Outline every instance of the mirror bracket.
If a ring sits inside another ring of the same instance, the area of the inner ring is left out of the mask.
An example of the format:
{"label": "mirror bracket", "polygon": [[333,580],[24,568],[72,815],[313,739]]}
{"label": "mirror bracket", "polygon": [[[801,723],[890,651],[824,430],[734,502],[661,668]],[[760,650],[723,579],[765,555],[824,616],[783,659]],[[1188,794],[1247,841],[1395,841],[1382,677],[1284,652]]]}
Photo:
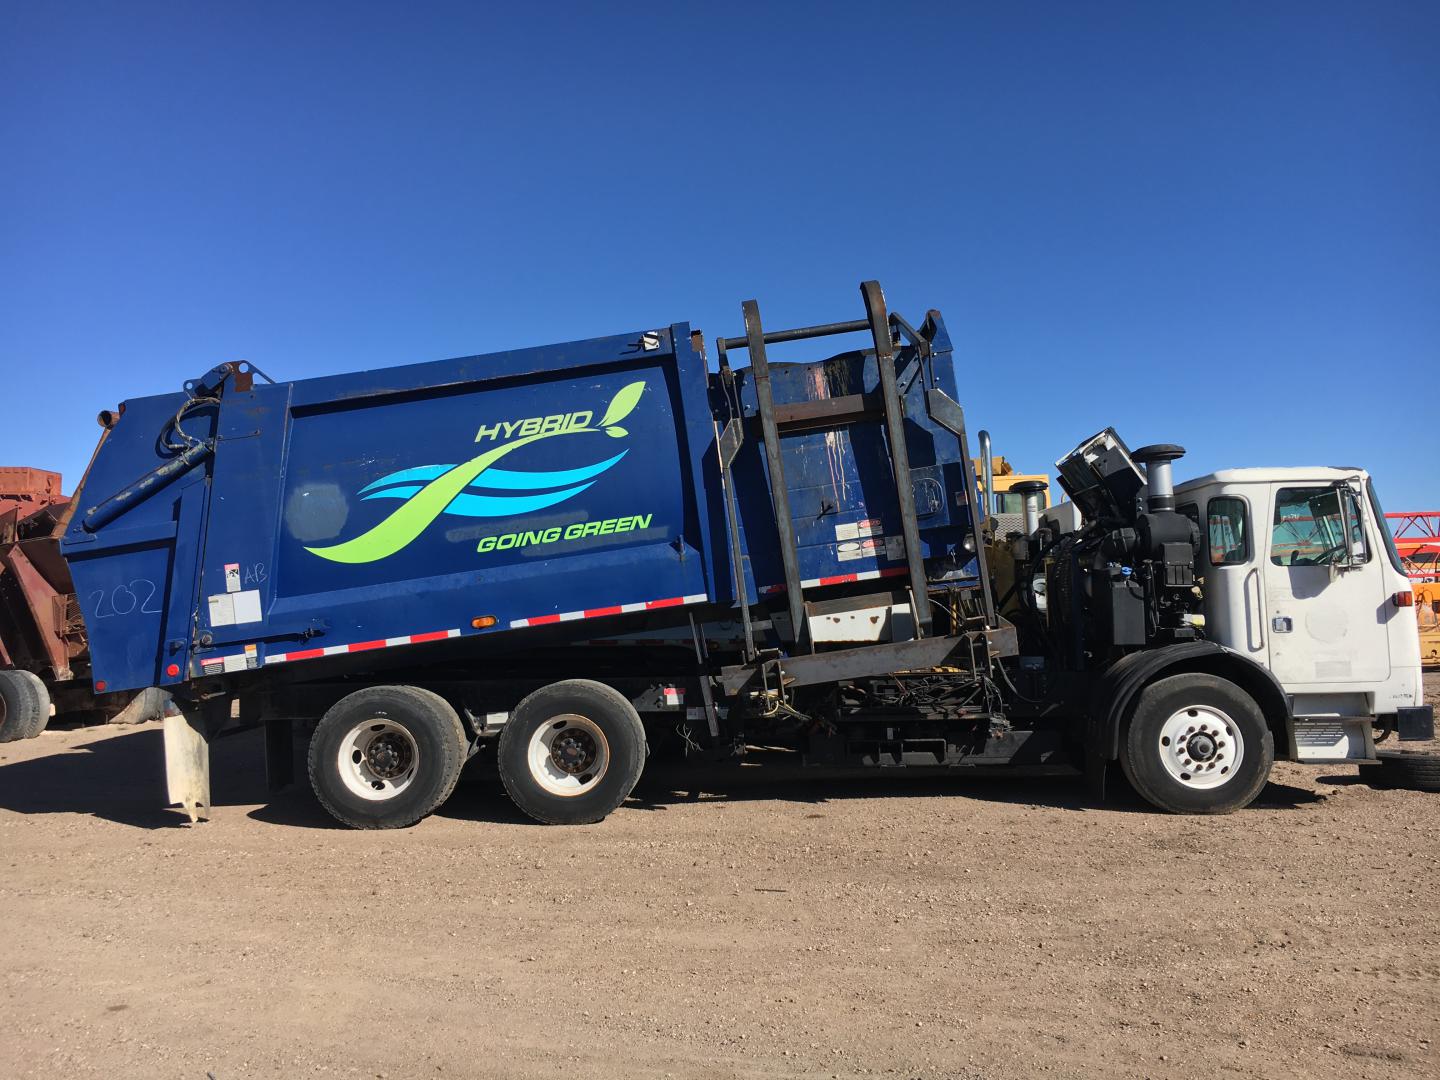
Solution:
{"label": "mirror bracket", "polygon": [[1360,526],[1362,546],[1364,542],[1362,503],[1356,488],[1357,481],[1347,478],[1333,482],[1332,486],[1336,494],[1344,547],[1344,558],[1334,560],[1330,563],[1332,580],[1340,573],[1362,567],[1366,563],[1363,550],[1358,560],[1352,542],[1356,526]]}

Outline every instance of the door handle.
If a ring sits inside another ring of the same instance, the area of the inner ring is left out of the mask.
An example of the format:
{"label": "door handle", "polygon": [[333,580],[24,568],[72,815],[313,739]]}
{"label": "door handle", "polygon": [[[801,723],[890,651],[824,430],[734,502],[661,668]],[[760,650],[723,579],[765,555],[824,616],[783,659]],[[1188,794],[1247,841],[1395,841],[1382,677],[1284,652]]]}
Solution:
{"label": "door handle", "polygon": [[[1259,641],[1251,644],[1252,650],[1257,651],[1265,648],[1263,602],[1263,591],[1260,584],[1260,571],[1258,567],[1253,567],[1247,572],[1243,585],[1245,597],[1247,632],[1247,644],[1255,638]],[[1252,615],[1250,586],[1253,578],[1255,584],[1254,619]]]}

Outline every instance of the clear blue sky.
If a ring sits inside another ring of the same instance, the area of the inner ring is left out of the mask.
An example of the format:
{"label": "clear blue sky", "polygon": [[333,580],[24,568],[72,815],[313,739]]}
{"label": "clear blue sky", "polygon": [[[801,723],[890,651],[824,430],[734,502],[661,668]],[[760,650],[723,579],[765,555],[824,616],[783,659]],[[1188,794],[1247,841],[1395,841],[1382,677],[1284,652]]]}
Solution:
{"label": "clear blue sky", "polygon": [[880,278],[893,308],[915,318],[938,306],[955,335],[966,414],[1023,468],[1044,468],[1082,437],[1112,422],[1131,444],[1178,440],[1191,450],[1180,476],[1241,464],[1365,463],[1376,473],[1389,508],[1440,508],[1436,429],[1440,367],[1440,5],[1428,3],[763,4],[667,5],[128,3],[7,4],[0,13],[0,462],[55,467],[75,482],[98,433],[94,413],[127,397],[171,390],[221,360],[247,358],[281,380],[599,335],[689,319],[709,335],[740,333],[739,301],[755,296],[771,326],[858,317],[858,281]]}

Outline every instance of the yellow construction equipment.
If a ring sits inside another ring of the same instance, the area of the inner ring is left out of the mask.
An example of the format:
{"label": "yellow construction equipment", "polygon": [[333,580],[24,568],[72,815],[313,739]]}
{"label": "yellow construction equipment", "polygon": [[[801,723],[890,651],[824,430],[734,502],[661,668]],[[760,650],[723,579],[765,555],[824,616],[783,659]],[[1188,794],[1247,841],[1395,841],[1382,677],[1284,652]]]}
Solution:
{"label": "yellow construction equipment", "polygon": [[992,456],[989,432],[980,431],[978,450],[982,456],[974,459],[978,489],[986,507],[986,518],[998,518],[993,523],[993,536],[1003,539],[1009,532],[1023,531],[1024,497],[1016,488],[1027,482],[1037,482],[1044,485],[1044,489],[1038,492],[1041,511],[1050,507],[1049,486],[1050,478],[1046,473],[1035,474],[1018,472],[1004,456]]}
{"label": "yellow construction equipment", "polygon": [[1391,512],[1385,515],[1395,546],[1411,579],[1413,599],[1419,628],[1422,665],[1426,667],[1440,667],[1440,510]]}
{"label": "yellow construction equipment", "polygon": [[1419,625],[1422,665],[1426,667],[1440,667],[1440,582],[1417,582],[1414,589],[1417,620]]}

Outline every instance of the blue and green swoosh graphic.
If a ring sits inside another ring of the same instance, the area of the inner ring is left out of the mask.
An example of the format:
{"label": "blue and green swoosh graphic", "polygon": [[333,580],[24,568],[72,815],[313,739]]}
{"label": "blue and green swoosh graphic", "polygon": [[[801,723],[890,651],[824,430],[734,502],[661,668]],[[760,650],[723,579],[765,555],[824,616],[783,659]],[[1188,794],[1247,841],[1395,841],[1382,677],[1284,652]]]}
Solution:
{"label": "blue and green swoosh graphic", "polygon": [[[629,451],[624,451],[606,460],[586,467],[566,470],[527,472],[491,468],[483,473],[441,511],[446,514],[467,517],[498,517],[530,512],[553,506],[586,490],[597,478],[622,460]],[[415,482],[433,480],[457,467],[453,464],[414,467],[391,474],[367,485],[361,492],[364,499],[409,499],[424,490],[422,484]],[[531,494],[494,495],[474,493],[475,489],[486,491],[530,492]]]}
{"label": "blue and green swoosh graphic", "polygon": [[641,380],[622,387],[611,401],[598,425],[583,425],[525,436],[492,448],[463,463],[417,466],[394,472],[369,483],[359,492],[364,500],[397,499],[403,502],[390,515],[361,535],[333,546],[305,548],[311,553],[334,562],[355,564],[379,561],[405,548],[442,514],[482,518],[522,514],[554,506],[581,493],[626,456],[628,449],[603,461],[571,469],[547,471],[513,471],[494,467],[499,461],[517,449],[545,439],[598,431],[619,439],[629,434],[617,424],[634,410],[646,385]]}

